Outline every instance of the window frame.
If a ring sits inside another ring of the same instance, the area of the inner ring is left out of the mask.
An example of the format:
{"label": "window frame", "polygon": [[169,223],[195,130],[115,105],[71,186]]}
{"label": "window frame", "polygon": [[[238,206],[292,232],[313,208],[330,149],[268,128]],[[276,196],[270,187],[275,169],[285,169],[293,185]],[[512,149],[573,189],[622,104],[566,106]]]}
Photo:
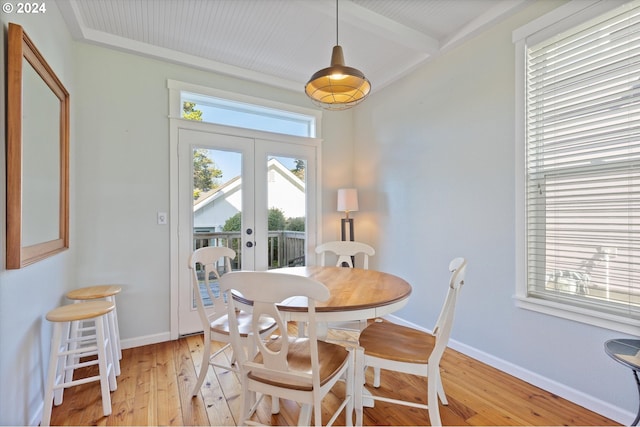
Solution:
{"label": "window frame", "polygon": [[526,156],[526,59],[528,43],[535,44],[587,21],[628,2],[628,0],[572,0],[564,5],[513,31],[512,40],[515,45],[515,59],[516,103],[515,107],[516,127],[515,143],[516,187],[515,195],[516,229],[516,292],[514,298],[517,307],[541,313],[629,334],[636,334],[640,325],[640,320],[602,312],[594,309],[585,308],[529,296],[527,260],[527,179]]}

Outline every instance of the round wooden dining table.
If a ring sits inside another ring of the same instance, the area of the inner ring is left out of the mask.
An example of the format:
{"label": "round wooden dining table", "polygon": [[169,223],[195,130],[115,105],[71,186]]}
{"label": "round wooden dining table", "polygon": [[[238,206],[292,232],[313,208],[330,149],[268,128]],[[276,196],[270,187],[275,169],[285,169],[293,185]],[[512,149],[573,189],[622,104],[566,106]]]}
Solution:
{"label": "round wooden dining table", "polygon": [[[403,307],[407,302],[412,290],[410,284],[403,279],[395,275],[378,271],[344,267],[306,266],[269,270],[275,273],[280,273],[296,275],[307,277],[322,283],[329,289],[330,295],[328,300],[316,303],[316,318],[318,322],[338,322],[364,320],[387,315]],[[292,298],[279,305],[282,314],[286,315],[288,321],[302,321],[306,319],[307,304],[305,298]]]}
{"label": "round wooden dining table", "polygon": [[[322,283],[330,290],[329,300],[316,302],[316,321],[319,327],[318,336],[325,336],[327,332],[327,324],[335,322],[345,322],[362,321],[387,315],[400,309],[407,303],[412,290],[411,285],[403,279],[392,274],[379,271],[345,267],[303,266],[268,270],[274,273],[295,275],[307,277]],[[308,320],[307,312],[308,308],[306,297],[293,297],[277,305],[285,321],[304,322]],[[362,425],[362,406],[374,407],[374,401],[367,397],[367,389],[358,386],[354,401],[356,416],[356,425]],[[362,351],[358,349],[356,341],[355,364],[356,372],[364,369]],[[242,304],[251,305],[251,302],[236,294],[234,298]]]}

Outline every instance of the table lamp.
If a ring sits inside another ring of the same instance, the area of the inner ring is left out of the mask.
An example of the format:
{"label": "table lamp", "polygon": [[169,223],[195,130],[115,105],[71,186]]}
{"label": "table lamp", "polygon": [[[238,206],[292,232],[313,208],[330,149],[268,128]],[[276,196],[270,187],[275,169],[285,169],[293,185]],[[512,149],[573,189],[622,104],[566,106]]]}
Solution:
{"label": "table lamp", "polygon": [[358,202],[357,189],[353,188],[344,188],[338,189],[337,204],[337,210],[345,213],[345,218],[341,218],[341,235],[342,241],[346,241],[346,224],[349,223],[349,240],[354,242],[354,225],[353,218],[349,218],[349,212],[358,211]]}

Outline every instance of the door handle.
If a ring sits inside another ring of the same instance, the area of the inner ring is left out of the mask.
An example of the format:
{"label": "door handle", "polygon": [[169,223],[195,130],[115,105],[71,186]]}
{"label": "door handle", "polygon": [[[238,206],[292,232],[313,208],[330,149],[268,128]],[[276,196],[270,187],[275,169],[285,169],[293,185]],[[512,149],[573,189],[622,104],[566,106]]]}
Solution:
{"label": "door handle", "polygon": [[[251,248],[255,245],[255,242],[249,241],[246,242],[246,247]],[[251,228],[247,228],[246,230],[246,234],[249,235],[250,235],[254,232],[253,231]]]}

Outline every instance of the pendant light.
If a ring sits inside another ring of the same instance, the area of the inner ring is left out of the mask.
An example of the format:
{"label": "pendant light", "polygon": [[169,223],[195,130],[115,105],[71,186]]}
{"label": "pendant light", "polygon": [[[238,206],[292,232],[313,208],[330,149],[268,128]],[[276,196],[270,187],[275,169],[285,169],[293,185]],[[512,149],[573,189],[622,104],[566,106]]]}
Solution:
{"label": "pendant light", "polygon": [[317,105],[325,109],[332,110],[344,110],[352,107],[363,101],[367,96],[371,89],[370,83],[361,71],[351,67],[345,66],[342,48],[338,42],[338,0],[336,0],[336,44],[333,48],[330,67],[322,69],[312,75],[309,81],[305,86],[305,92],[312,100]]}

